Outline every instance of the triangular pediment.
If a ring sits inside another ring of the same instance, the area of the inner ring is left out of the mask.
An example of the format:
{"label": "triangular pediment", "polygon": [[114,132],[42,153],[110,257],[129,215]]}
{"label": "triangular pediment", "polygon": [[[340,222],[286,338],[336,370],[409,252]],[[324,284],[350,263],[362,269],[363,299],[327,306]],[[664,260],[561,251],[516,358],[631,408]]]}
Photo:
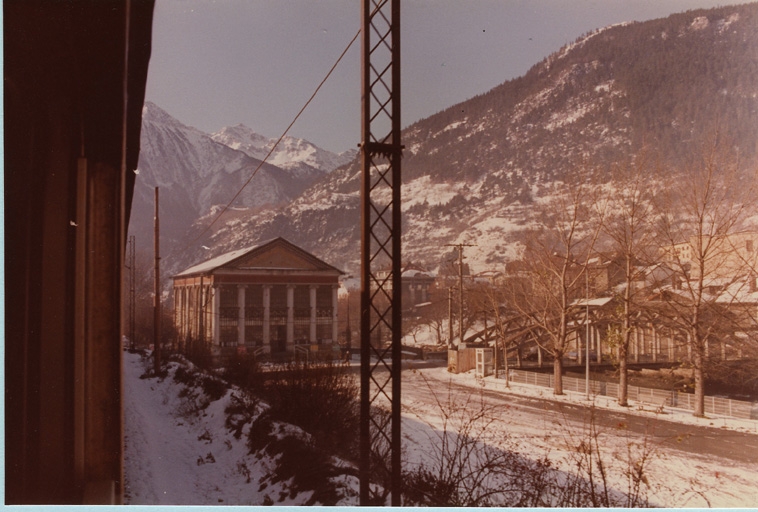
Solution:
{"label": "triangular pediment", "polygon": [[281,238],[279,238],[254,249],[243,256],[229,263],[225,268],[242,270],[261,269],[280,269],[310,271],[329,271],[338,272],[340,271],[300,248]]}
{"label": "triangular pediment", "polygon": [[315,272],[324,272],[332,274],[344,274],[340,270],[330,265],[313,255],[282,238],[277,238],[252,248],[236,250],[216,257],[194,266],[182,272],[174,277],[182,277],[227,271],[280,270]]}
{"label": "triangular pediment", "polygon": [[322,270],[311,259],[295,253],[282,246],[274,246],[247,256],[235,262],[231,266],[237,269],[262,268],[290,269],[307,270]]}

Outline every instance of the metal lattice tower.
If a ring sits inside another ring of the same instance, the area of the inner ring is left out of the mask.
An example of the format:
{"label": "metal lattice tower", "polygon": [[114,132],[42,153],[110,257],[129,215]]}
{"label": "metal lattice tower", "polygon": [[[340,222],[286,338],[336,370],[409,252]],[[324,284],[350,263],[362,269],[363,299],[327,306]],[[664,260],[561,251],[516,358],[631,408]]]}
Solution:
{"label": "metal lattice tower", "polygon": [[382,493],[370,485],[370,480],[391,494],[391,506],[400,506],[401,470],[400,455],[401,295],[401,206],[400,199],[402,146],[400,140],[400,0],[364,0],[362,4],[362,137],[361,146],[362,168],[361,211],[361,408],[360,431],[360,505],[385,505]]}

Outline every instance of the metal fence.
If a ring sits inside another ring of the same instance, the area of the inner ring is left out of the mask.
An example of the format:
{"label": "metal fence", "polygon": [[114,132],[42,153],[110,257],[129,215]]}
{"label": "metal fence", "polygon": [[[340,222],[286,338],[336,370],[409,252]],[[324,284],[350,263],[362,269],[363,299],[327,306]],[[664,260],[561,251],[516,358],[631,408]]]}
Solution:
{"label": "metal fence", "polygon": [[[633,386],[628,386],[628,399],[663,407],[670,407],[690,410],[694,410],[694,394]],[[711,396],[705,396],[705,413],[707,414],[745,419],[758,419],[758,403],[723,398]],[[511,382],[551,388],[554,386],[554,376],[549,374],[510,369],[509,378]],[[594,395],[618,397],[619,385],[615,383],[590,380],[590,392]],[[563,376],[563,391],[586,392],[586,379]]]}

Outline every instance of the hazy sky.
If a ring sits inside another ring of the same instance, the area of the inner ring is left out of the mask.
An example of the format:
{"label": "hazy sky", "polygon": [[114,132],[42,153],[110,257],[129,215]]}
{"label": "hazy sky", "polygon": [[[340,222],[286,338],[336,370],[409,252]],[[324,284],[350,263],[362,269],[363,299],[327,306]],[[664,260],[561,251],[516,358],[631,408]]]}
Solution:
{"label": "hazy sky", "polygon": [[[147,97],[184,123],[207,132],[241,123],[268,137],[278,137],[295,116],[360,27],[360,0],[156,0],[153,30],[153,48],[147,84]],[[619,22],[663,17],[675,12],[734,3],[727,0],[402,0],[401,16],[402,122],[403,127],[523,74],[543,58],[588,31]],[[360,139],[360,39],[354,45],[290,133],[336,152],[356,147]]]}

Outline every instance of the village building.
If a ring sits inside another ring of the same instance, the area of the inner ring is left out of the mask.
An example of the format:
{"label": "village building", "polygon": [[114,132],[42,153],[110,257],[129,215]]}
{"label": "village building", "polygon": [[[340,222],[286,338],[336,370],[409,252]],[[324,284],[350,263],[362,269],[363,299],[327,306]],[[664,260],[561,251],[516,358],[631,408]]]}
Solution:
{"label": "village building", "polygon": [[[676,244],[662,252],[663,260],[674,261],[685,264],[690,268],[690,264],[697,263],[698,246],[708,246],[707,255],[704,259],[703,277],[707,280],[715,283],[719,281],[729,284],[736,278],[749,275],[754,276],[758,267],[758,233],[751,231],[744,231],[710,237],[705,235],[701,237],[693,236],[687,241]],[[700,272],[699,265],[691,265],[690,279],[698,279]]]}
{"label": "village building", "polygon": [[[401,274],[401,286],[402,294],[401,298],[403,310],[407,310],[430,301],[430,291],[435,282],[436,278],[434,274],[426,269],[414,263],[408,263],[402,267]],[[391,269],[382,269],[377,272],[377,280],[382,281],[387,280],[385,286],[385,290],[392,291],[392,282],[388,279],[391,273]]]}
{"label": "village building", "polygon": [[337,296],[341,271],[282,238],[277,238],[255,246],[230,252],[191,267],[173,277],[174,319],[180,342],[195,341],[209,342],[214,348],[232,347],[239,351],[252,350],[260,353],[273,354],[293,353],[296,346],[331,345],[337,341]]}

